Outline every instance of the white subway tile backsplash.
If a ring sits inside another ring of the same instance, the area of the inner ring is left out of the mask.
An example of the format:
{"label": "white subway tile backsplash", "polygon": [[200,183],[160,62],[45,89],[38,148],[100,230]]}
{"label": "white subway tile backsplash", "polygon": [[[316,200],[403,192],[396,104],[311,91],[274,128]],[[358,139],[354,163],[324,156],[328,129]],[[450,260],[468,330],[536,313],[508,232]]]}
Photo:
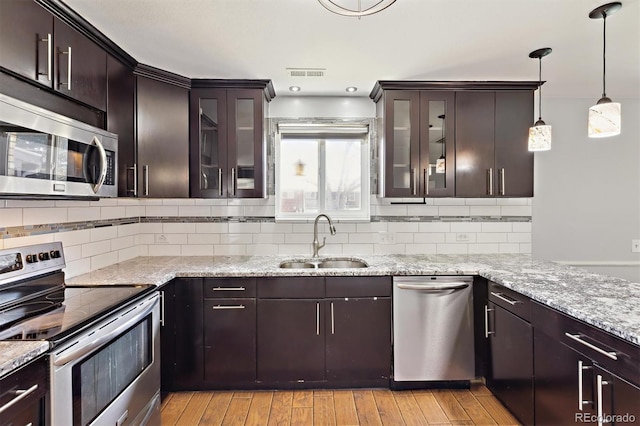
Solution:
{"label": "white subway tile backsplash", "polygon": [[406,244],[375,244],[374,247],[374,254],[406,254]]}
{"label": "white subway tile backsplash", "polygon": [[232,222],[228,224],[229,228],[228,233],[247,233],[251,234],[260,232],[260,223],[237,222],[237,223]]}
{"label": "white subway tile backsplash", "polygon": [[180,234],[195,233],[196,231],[195,223],[164,223],[162,227],[162,232],[169,234],[173,233]]}
{"label": "white subway tile backsplash", "polygon": [[186,206],[195,205],[195,199],[185,198],[180,198],[176,199],[162,199],[162,205],[167,206]]}
{"label": "white subway tile backsplash", "polygon": [[201,233],[194,234],[188,234],[187,239],[187,244],[191,245],[192,244],[199,244],[212,245],[219,244],[221,239],[221,234]]}
{"label": "white subway tile backsplash", "polygon": [[275,206],[265,205],[267,206],[259,205],[249,205],[249,206],[243,206],[244,216],[253,217],[275,217]]}
{"label": "white subway tile backsplash", "polygon": [[202,234],[205,233],[225,233],[229,232],[229,223],[196,223],[195,225],[196,233]]}
{"label": "white subway tile backsplash", "polygon": [[81,230],[62,232],[52,234],[54,241],[58,241],[62,242],[64,249],[66,250],[68,246],[73,246],[91,242],[91,229],[84,229],[86,230]]}
{"label": "white subway tile backsplash", "polygon": [[472,244],[476,242],[476,233],[447,233],[445,241],[446,243],[455,244]]}
{"label": "white subway tile backsplash", "polygon": [[500,216],[502,211],[500,206],[470,206],[470,216]]}
{"label": "white subway tile backsplash", "polygon": [[530,202],[531,202],[531,198],[497,198],[497,205],[502,206],[522,206],[531,205]]}
{"label": "white subway tile backsplash", "polygon": [[72,246],[63,246],[65,262],[66,263],[67,263],[81,259],[82,259],[82,248],[80,245]]}
{"label": "white subway tile backsplash", "polygon": [[253,240],[253,235],[248,233],[242,234],[237,234],[230,233],[226,234],[220,234],[220,244],[229,245],[252,244]]}
{"label": "white subway tile backsplash", "polygon": [[127,248],[134,247],[135,245],[135,237],[133,236],[125,236],[127,237],[122,237],[114,238],[111,242],[111,249],[114,250],[119,250]]}
{"label": "white subway tile backsplash", "polygon": [[98,269],[106,267],[118,263],[118,253],[115,251],[91,257],[91,271]]}
{"label": "white subway tile backsplash", "polygon": [[531,243],[531,234],[522,232],[520,233],[513,232],[508,234],[508,242],[515,243],[515,242],[520,243]]}
{"label": "white subway tile backsplash", "polygon": [[481,243],[473,244],[468,245],[468,254],[484,254],[499,253],[499,244]]}
{"label": "white subway tile backsplash", "polygon": [[475,222],[451,222],[450,225],[450,232],[457,233],[466,233],[481,232],[482,228],[481,223]]}
{"label": "white subway tile backsplash", "polygon": [[55,234],[41,234],[39,235],[35,235],[5,239],[4,242],[4,248],[11,248],[44,243],[53,242]]}
{"label": "white subway tile backsplash", "polygon": [[181,245],[148,245],[148,256],[181,256]]}
{"label": "white subway tile backsplash", "polygon": [[122,218],[126,217],[126,208],[121,206],[115,207],[101,207],[101,219],[105,220],[110,219],[115,219]]}
{"label": "white subway tile backsplash", "polygon": [[53,224],[58,223],[64,223],[68,221],[67,217],[68,209],[66,208],[27,208],[23,210],[23,225]]}
{"label": "white subway tile backsplash", "polygon": [[139,234],[135,236],[135,241],[136,245],[138,245],[145,244],[143,245],[155,244],[155,235],[157,234]]}
{"label": "white subway tile backsplash", "polygon": [[109,240],[104,241],[100,241],[83,244],[81,247],[82,249],[82,256],[86,258],[86,257],[90,257],[105,253],[111,251],[111,244]]}
{"label": "white subway tile backsplash", "polygon": [[406,244],[405,249],[406,254],[437,254],[437,244],[414,243],[415,244]]}
{"label": "white subway tile backsplash", "polygon": [[522,232],[531,233],[532,231],[532,226],[531,222],[514,222],[513,225],[513,232]]}
{"label": "white subway tile backsplash", "polygon": [[247,253],[245,254],[252,255],[272,255],[278,252],[278,244],[265,244],[262,243],[250,245],[246,247]]}
{"label": "white subway tile backsplash", "polygon": [[408,214],[407,205],[380,205],[376,207],[376,215],[381,216],[407,216]]}
{"label": "white subway tile backsplash", "polygon": [[146,209],[144,206],[136,205],[133,205],[129,206],[125,206],[125,217],[130,218],[140,217],[145,216],[145,213]]}
{"label": "white subway tile backsplash", "polygon": [[414,233],[410,232],[412,233],[406,232],[408,233],[396,233],[394,236],[394,242],[397,244],[401,244],[414,243]]}
{"label": "white subway tile backsplash", "polygon": [[446,233],[426,232],[420,232],[414,234],[414,243],[444,243],[446,238]]}
{"label": "white subway tile backsplash", "polygon": [[225,245],[221,244],[214,246],[214,255],[246,255],[246,245]]}
{"label": "white subway tile backsplash", "polygon": [[388,228],[386,222],[371,222],[369,223],[362,223],[356,224],[356,232],[387,232]]}
{"label": "white subway tile backsplash", "polygon": [[178,207],[178,215],[182,217],[211,217],[211,207],[209,206],[182,205]]}
{"label": "white subway tile backsplash", "polygon": [[482,225],[482,232],[501,232],[503,233],[508,232],[512,232],[512,223],[506,222],[483,222]]}
{"label": "white subway tile backsplash", "polygon": [[464,217],[470,215],[470,206],[439,206],[439,216],[449,216]]}
{"label": "white subway tile backsplash", "polygon": [[261,233],[259,234],[252,234],[252,243],[255,244],[285,244],[285,234],[281,233]]}
{"label": "white subway tile backsplash", "polygon": [[466,204],[466,199],[462,198],[436,198],[438,199],[433,199],[434,203],[434,205],[441,206],[461,206]]}
{"label": "white subway tile backsplash", "polygon": [[374,244],[354,244],[348,243],[350,244],[342,244],[342,249],[345,254],[361,255],[368,254],[374,254]]}
{"label": "white subway tile backsplash", "polygon": [[118,235],[119,237],[130,236],[134,236],[140,232],[140,224],[138,223],[131,223],[133,224],[129,224],[121,225],[117,227],[118,231]]}
{"label": "white subway tile backsplash", "polygon": [[289,233],[293,232],[292,229],[292,224],[286,223],[281,223],[265,222],[260,224],[260,233]]}
{"label": "white subway tile backsplash", "polygon": [[496,206],[498,201],[494,198],[467,198],[463,200],[465,200],[465,204],[471,206]]}
{"label": "white subway tile backsplash", "polygon": [[526,205],[522,206],[501,206],[501,214],[504,216],[532,216],[532,206]]}
{"label": "white subway tile backsplash", "polygon": [[23,209],[17,208],[0,208],[0,226],[2,227],[23,226]]}
{"label": "white subway tile backsplash", "polygon": [[499,253],[508,253],[515,254],[520,252],[520,245],[516,243],[501,243],[499,247]]}
{"label": "white subway tile backsplash", "polygon": [[442,244],[437,244],[436,250],[437,254],[468,254],[468,244],[462,243],[452,244],[444,243]]}
{"label": "white subway tile backsplash", "polygon": [[278,245],[278,254],[284,255],[301,256],[312,256],[312,247],[311,242],[307,244],[284,244]]}
{"label": "white subway tile backsplash", "polygon": [[96,241],[109,240],[117,238],[118,234],[116,226],[108,226],[104,227],[90,229],[91,241]]}
{"label": "white subway tile backsplash", "polygon": [[439,210],[438,206],[428,205],[407,205],[407,216],[439,216]]}
{"label": "white subway tile backsplash", "polygon": [[214,244],[205,245],[207,244],[203,244],[199,245],[181,245],[181,256],[214,256]]}
{"label": "white subway tile backsplash", "polygon": [[15,207],[16,208],[39,208],[37,209],[48,207],[55,207],[55,201],[51,200],[42,201],[36,200],[27,200],[15,199],[5,200],[6,207],[9,208]]}
{"label": "white subway tile backsplash", "polygon": [[379,244],[380,240],[380,236],[379,233],[369,232],[371,233],[361,232],[349,234],[349,239],[348,244]]}
{"label": "white subway tile backsplash", "polygon": [[142,234],[155,233],[162,233],[163,231],[163,223],[153,223],[145,222],[139,224],[140,233]]}
{"label": "white subway tile backsplash", "polygon": [[523,254],[531,254],[532,252],[532,245],[530,244],[520,244],[520,253]]}
{"label": "white subway tile backsplash", "polygon": [[212,217],[242,217],[243,213],[243,206],[212,206]]}
{"label": "white subway tile backsplash", "polygon": [[68,221],[71,222],[92,221],[101,219],[101,207],[71,207],[67,209],[68,213]]}
{"label": "white subway tile backsplash", "polygon": [[128,260],[138,257],[140,255],[140,249],[139,247],[134,245],[135,246],[125,248],[118,250],[118,262],[122,262]]}
{"label": "white subway tile backsplash", "polygon": [[63,270],[65,273],[66,278],[70,278],[76,276],[91,272],[91,258],[84,258],[78,260],[66,263],[66,267]]}
{"label": "white subway tile backsplash", "polygon": [[[507,242],[507,237],[508,233],[494,232],[485,232],[476,234],[476,243],[503,243]],[[497,247],[495,253],[498,250]]]}
{"label": "white subway tile backsplash", "polygon": [[179,215],[179,206],[168,206],[162,205],[158,206],[152,205],[154,206],[145,206],[145,216],[150,217],[174,217]]}
{"label": "white subway tile backsplash", "polygon": [[388,232],[392,233],[413,232],[419,232],[419,223],[413,222],[392,222],[387,224]]}
{"label": "white subway tile backsplash", "polygon": [[435,233],[440,233],[451,232],[451,227],[450,229],[451,224],[446,222],[424,222],[419,224],[419,232],[432,233],[437,232]]}

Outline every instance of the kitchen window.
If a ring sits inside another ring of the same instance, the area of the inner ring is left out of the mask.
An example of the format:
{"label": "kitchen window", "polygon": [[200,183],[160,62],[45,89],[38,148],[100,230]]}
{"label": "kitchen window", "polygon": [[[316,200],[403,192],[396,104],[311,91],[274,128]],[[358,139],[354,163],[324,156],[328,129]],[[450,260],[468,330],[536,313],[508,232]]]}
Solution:
{"label": "kitchen window", "polygon": [[352,124],[298,123],[279,123],[276,141],[276,171],[275,175],[276,220],[307,220],[315,218],[319,213],[326,213],[334,219],[360,221],[370,220],[369,183],[369,125],[360,123]]}

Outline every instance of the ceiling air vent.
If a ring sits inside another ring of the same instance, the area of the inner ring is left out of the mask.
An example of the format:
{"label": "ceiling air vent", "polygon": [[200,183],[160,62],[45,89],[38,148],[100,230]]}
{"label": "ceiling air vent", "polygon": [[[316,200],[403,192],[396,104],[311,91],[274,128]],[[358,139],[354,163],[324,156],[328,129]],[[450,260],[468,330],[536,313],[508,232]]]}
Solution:
{"label": "ceiling air vent", "polygon": [[287,68],[286,70],[289,77],[324,77],[326,73],[326,69],[322,68]]}

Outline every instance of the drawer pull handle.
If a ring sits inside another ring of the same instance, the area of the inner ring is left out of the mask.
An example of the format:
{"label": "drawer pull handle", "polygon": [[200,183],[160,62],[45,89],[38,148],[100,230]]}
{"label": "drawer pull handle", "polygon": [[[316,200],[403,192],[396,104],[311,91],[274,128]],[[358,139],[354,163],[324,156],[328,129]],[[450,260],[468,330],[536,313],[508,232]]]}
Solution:
{"label": "drawer pull handle", "polygon": [[584,366],[583,361],[579,360],[578,363],[578,407],[579,411],[583,411],[583,406],[592,402],[583,399],[583,371],[591,369],[593,368],[590,366]]}
{"label": "drawer pull handle", "polygon": [[484,316],[485,334],[485,338],[489,338],[489,334],[493,334],[496,332],[489,331],[489,312],[495,310],[491,308],[489,308],[486,304],[484,307]]}
{"label": "drawer pull handle", "polygon": [[216,291],[245,291],[245,287],[215,287],[211,290]]}
{"label": "drawer pull handle", "polygon": [[222,310],[241,309],[245,309],[245,305],[215,305],[214,307],[213,305],[213,310]]}
{"label": "drawer pull handle", "polygon": [[331,310],[331,334],[334,335],[335,333],[335,327],[334,308],[334,304],[332,301],[330,306]]}
{"label": "drawer pull handle", "polygon": [[581,339],[581,335],[579,334],[574,335],[569,333],[565,332],[565,335],[575,341],[580,343],[589,348],[601,354],[606,356],[611,359],[617,361],[617,356],[616,352],[612,352],[606,351]]}
{"label": "drawer pull handle", "polygon": [[524,302],[517,300],[505,297],[502,293],[491,292],[491,296],[492,295],[501,300],[508,303],[513,306],[514,305],[519,304]]}
{"label": "drawer pull handle", "polygon": [[316,303],[316,335],[320,335],[320,302]]}
{"label": "drawer pull handle", "polygon": [[1,407],[0,408],[0,414],[2,413],[32,393],[37,390],[38,386],[38,384],[34,385],[28,389],[24,390],[19,390],[13,391],[19,396],[17,396],[13,399]]}

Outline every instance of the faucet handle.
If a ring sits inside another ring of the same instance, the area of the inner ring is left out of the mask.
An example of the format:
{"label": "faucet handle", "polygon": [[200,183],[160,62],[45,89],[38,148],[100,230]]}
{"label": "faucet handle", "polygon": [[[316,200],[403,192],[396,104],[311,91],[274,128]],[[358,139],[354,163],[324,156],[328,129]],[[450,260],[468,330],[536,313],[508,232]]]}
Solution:
{"label": "faucet handle", "polygon": [[318,245],[318,249],[323,248],[325,246],[326,242],[326,237],[323,237],[323,239],[322,243]]}

